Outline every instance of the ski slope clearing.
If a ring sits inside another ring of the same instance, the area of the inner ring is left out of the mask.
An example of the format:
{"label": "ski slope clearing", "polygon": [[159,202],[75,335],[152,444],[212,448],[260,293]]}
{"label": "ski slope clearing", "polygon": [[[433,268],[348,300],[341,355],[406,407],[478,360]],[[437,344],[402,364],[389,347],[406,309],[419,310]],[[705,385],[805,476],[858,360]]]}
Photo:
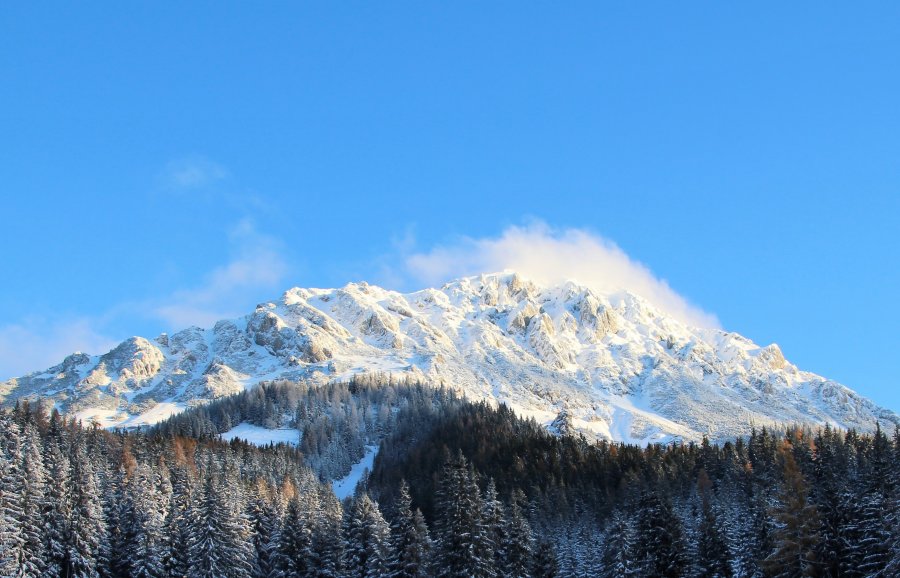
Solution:
{"label": "ski slope clearing", "polygon": [[332,484],[333,491],[337,497],[341,500],[352,495],[358,483],[362,478],[366,471],[371,471],[375,457],[378,451],[378,446],[367,446],[365,454],[361,460],[352,466],[350,473],[340,480],[335,480]]}
{"label": "ski slope clearing", "polygon": [[269,429],[244,422],[225,432],[220,436],[223,441],[230,441],[234,439],[240,439],[257,446],[265,446],[271,444],[285,443],[295,445],[299,444],[299,431],[296,429]]}

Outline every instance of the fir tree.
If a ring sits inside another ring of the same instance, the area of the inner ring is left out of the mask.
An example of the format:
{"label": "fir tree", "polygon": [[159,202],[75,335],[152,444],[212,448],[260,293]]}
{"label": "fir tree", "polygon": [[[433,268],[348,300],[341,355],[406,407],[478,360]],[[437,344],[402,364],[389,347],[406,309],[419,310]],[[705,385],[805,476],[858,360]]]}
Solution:
{"label": "fir tree", "polygon": [[20,470],[23,476],[23,484],[21,488],[22,520],[22,536],[23,540],[20,576],[37,578],[45,575],[46,540],[44,515],[46,507],[47,472],[43,462],[40,435],[36,427],[30,423],[25,426],[22,453],[22,465]]}

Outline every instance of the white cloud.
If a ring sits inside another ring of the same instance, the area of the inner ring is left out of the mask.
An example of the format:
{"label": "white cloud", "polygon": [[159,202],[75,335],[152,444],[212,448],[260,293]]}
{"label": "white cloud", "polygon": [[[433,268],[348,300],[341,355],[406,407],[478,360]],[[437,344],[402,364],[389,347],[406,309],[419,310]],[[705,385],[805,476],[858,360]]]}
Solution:
{"label": "white cloud", "polygon": [[627,290],[642,296],[661,309],[688,324],[703,327],[720,327],[717,318],[692,304],[672,289],[666,281],[655,276],[647,266],[631,258],[612,241],[582,229],[553,230],[544,223],[537,223],[524,227],[508,227],[499,237],[476,239],[465,237],[451,244],[436,247],[427,252],[408,255],[405,259],[405,268],[411,277],[432,287],[457,277],[507,270],[513,270],[537,282],[550,283],[572,280],[603,292]]}
{"label": "white cloud", "polygon": [[122,334],[116,339],[106,336],[103,328],[111,326],[134,326],[134,312],[147,312],[149,316],[163,321],[170,330],[180,330],[192,325],[208,327],[220,319],[238,317],[259,300],[272,296],[272,292],[284,289],[281,285],[288,269],[278,240],[257,231],[251,220],[243,220],[228,234],[233,256],[227,263],[212,270],[204,276],[203,281],[194,287],[177,290],[164,298],[115,304],[99,315],[82,317],[62,322],[50,322],[45,318],[31,317],[0,327],[0,380],[48,368],[62,361],[64,357],[76,351],[98,354],[107,352],[121,341]]}
{"label": "white cloud", "polygon": [[251,220],[245,220],[232,230],[229,236],[233,255],[229,262],[209,272],[202,283],[195,287],[176,291],[160,302],[151,303],[149,308],[154,315],[164,320],[173,329],[177,330],[191,325],[208,326],[220,319],[238,316],[243,313],[248,300],[258,297],[259,293],[281,290],[280,285],[289,269],[282,255],[280,244],[275,238],[258,232]]}
{"label": "white cloud", "polygon": [[115,346],[116,341],[100,333],[95,330],[96,320],[85,318],[56,322],[48,322],[46,318],[31,317],[14,324],[10,324],[0,327],[0,380],[23,375],[33,371],[46,369],[62,361],[64,357],[76,351],[81,351],[93,354],[105,352]]}
{"label": "white cloud", "polygon": [[222,165],[203,157],[191,157],[169,162],[163,171],[162,178],[167,188],[182,191],[200,189],[228,177],[229,173]]}

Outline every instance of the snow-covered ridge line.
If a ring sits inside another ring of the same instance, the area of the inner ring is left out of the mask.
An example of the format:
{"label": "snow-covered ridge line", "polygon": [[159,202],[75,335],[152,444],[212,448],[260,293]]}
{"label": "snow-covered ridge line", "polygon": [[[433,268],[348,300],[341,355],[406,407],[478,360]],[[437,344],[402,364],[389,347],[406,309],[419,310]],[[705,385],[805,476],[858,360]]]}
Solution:
{"label": "snow-covered ridge line", "polygon": [[787,361],[776,344],[760,347],[738,334],[686,326],[631,293],[602,294],[572,282],[542,287],[511,272],[458,279],[441,287],[404,294],[357,282],[338,289],[288,289],[279,300],[258,305],[252,313],[205,328],[194,327],[152,339],[133,337],[102,356],[74,353],[52,368],[0,384],[0,398],[8,404],[19,398],[46,397],[63,411],[107,425],[150,423],[177,410],[241,391],[263,380],[282,379],[325,382],[359,373],[381,372],[408,375],[426,382],[457,387],[470,398],[501,401],[553,428],[568,428],[604,438],[642,443],[672,439],[726,438],[747,433],[751,424],[816,423],[870,431],[877,421],[891,430],[900,418],[836,382],[799,369]]}

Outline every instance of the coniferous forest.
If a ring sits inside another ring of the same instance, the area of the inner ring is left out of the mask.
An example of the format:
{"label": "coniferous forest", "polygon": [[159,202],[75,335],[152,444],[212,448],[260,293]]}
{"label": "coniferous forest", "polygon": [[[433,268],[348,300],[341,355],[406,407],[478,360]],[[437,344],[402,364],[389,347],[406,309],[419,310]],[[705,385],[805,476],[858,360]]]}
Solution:
{"label": "coniferous forest", "polygon": [[[286,382],[269,383],[173,417],[155,427],[138,431],[107,431],[25,402],[0,414],[0,575],[13,577],[416,577],[609,577],[632,576],[701,577],[900,576],[900,432],[876,431],[872,436],[830,429],[754,430],[750,437],[722,443],[680,443],[643,447],[553,435],[533,421],[520,419],[508,408],[468,402],[447,391],[376,375],[318,387]],[[218,435],[241,423],[298,429],[299,444],[258,447],[239,440],[224,443]],[[361,480],[354,495],[340,502],[329,482],[346,474],[373,444],[379,447],[372,472]]]}

